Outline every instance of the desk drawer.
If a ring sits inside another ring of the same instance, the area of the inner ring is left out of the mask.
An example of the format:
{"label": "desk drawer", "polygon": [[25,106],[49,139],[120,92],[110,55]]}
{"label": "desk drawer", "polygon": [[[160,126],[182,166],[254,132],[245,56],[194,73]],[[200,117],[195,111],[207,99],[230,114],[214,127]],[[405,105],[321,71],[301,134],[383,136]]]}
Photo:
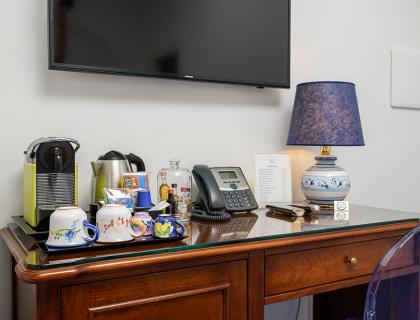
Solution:
{"label": "desk drawer", "polygon": [[[265,297],[324,284],[355,277],[364,276],[371,274],[379,261],[384,254],[400,237],[388,238],[320,248],[297,252],[292,252],[266,256],[265,265]],[[412,245],[407,251],[399,266],[394,266],[396,268],[409,266],[415,264],[414,249]],[[357,263],[353,265],[348,260],[353,257],[357,258]]]}
{"label": "desk drawer", "polygon": [[60,295],[61,301],[60,320],[153,320],[157,319],[214,320],[242,320],[247,318],[247,260],[236,261],[157,272],[74,285],[63,287]]}

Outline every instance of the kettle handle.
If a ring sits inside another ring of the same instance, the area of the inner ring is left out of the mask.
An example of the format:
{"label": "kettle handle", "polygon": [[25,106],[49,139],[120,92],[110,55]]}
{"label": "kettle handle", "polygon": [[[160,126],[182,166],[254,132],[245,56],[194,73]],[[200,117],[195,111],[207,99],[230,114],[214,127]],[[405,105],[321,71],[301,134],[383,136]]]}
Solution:
{"label": "kettle handle", "polygon": [[134,164],[135,165],[137,170],[135,171],[133,169],[133,172],[143,172],[146,171],[144,161],[138,156],[132,153],[126,155],[126,157],[132,168],[132,164]]}

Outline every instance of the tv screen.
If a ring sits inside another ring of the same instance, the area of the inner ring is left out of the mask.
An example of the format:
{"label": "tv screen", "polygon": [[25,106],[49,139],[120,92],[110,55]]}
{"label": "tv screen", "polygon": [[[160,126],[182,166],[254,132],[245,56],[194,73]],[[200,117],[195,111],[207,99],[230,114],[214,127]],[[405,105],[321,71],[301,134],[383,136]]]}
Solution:
{"label": "tv screen", "polygon": [[244,84],[266,87],[289,87],[290,70],[290,0],[49,0],[50,69],[54,69],[136,75]]}

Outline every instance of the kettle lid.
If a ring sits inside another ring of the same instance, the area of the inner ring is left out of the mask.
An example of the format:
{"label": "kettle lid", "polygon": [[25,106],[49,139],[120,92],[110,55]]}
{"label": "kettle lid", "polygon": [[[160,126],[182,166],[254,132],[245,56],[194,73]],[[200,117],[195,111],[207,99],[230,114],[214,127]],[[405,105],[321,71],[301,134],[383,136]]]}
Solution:
{"label": "kettle lid", "polygon": [[126,156],[122,153],[114,150],[112,150],[99,157],[98,160],[127,160]]}

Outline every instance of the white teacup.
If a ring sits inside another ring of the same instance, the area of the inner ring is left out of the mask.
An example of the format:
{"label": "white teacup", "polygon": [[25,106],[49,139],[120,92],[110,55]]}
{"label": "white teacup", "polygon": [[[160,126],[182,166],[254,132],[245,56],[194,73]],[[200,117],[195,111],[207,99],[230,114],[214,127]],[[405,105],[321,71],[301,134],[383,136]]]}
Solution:
{"label": "white teacup", "polygon": [[133,240],[131,222],[131,213],[129,209],[123,205],[119,204],[106,204],[97,212],[96,221],[96,227],[100,230],[100,234],[98,242],[102,243],[106,243],[125,242]]}
{"label": "white teacup", "polygon": [[[87,215],[81,208],[75,207],[59,207],[51,214],[50,219],[49,236],[46,245],[52,247],[70,247],[86,245],[86,244],[97,240],[99,236],[99,231],[95,226],[88,223],[87,219]],[[94,236],[90,237],[87,230],[90,229],[94,232]]]}

